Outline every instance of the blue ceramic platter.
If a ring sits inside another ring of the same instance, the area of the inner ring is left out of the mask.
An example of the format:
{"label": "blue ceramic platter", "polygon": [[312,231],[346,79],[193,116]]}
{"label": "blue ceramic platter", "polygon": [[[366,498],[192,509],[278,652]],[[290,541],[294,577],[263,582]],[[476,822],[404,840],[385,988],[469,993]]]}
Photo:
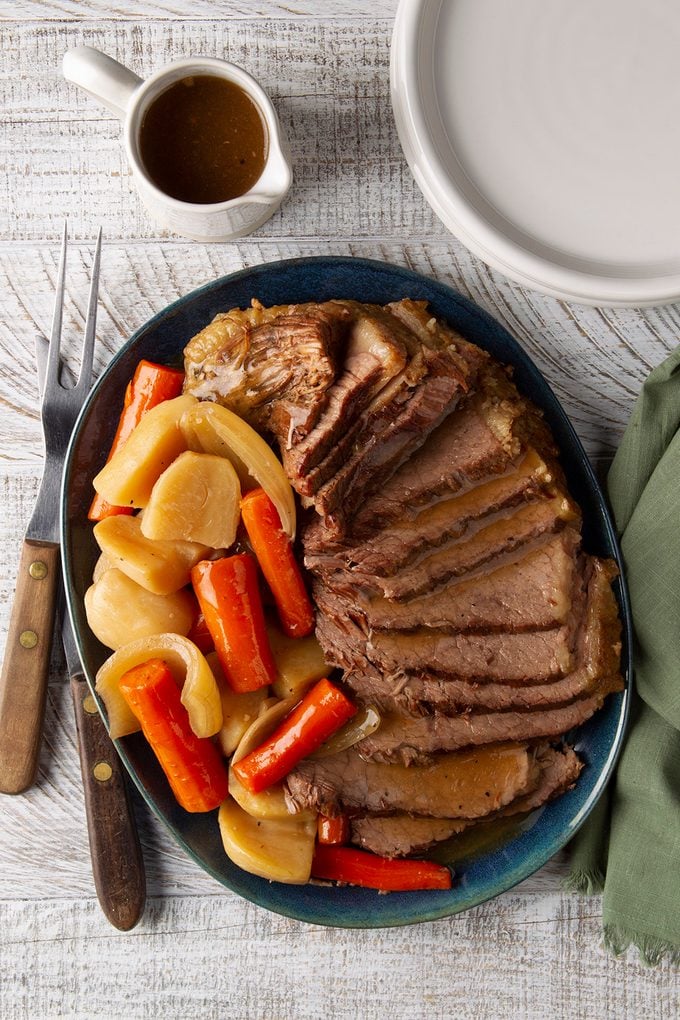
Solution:
{"label": "blue ceramic platter", "polygon": [[[82,596],[90,583],[97,550],[86,515],[92,493],[91,480],[102,465],[114,433],[125,388],[140,358],[179,364],[185,343],[219,312],[237,306],[246,307],[255,296],[266,305],[343,298],[382,304],[405,297],[428,300],[432,311],[500,361],[514,366],[517,387],[542,409],[560,447],[570,489],[584,512],[584,546],[589,552],[619,560],[619,552],[606,504],[583,448],[563,410],[543,376],[510,334],[478,306],[448,287],[407,270],[376,261],[333,257],[291,260],[254,267],[213,282],[176,301],[144,325],[115,356],[93,390],[76,425],[65,467],[62,507],[62,537],[67,597],[82,660],[91,687],[98,667],[110,653],[88,632]],[[453,890],[380,895],[370,890],[277,884],[245,873],[229,861],[222,848],[216,814],[192,815],[180,809],[144,740],[137,734],[117,742],[120,755],[145,800],[191,857],[222,884],[247,899],[280,914],[323,925],[364,928],[402,925],[440,918],[472,907],[505,891],[540,868],[569,841],[593,807],[611,773],[623,738],[628,706],[628,690],[608,698],[603,709],[572,735],[585,767],[575,788],[537,813],[500,845],[457,866]],[[625,588],[619,580],[616,586],[623,622],[623,670],[630,683],[630,618]]]}

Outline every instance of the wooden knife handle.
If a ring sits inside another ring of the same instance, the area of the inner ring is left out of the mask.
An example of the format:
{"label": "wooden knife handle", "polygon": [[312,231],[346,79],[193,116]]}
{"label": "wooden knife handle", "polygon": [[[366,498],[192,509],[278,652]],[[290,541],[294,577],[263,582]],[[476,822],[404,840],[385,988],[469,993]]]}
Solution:
{"label": "wooden knife handle", "polygon": [[146,895],[144,864],[132,806],[127,789],[122,765],[98,712],[96,704],[83,677],[75,675],[70,681],[75,710],[93,876],[99,901],[106,917],[118,930],[127,931],[134,927],[143,913]]}
{"label": "wooden knife handle", "polygon": [[60,550],[57,544],[26,539],[22,547],[13,606],[10,619],[4,659],[0,676],[0,793],[19,794],[31,785],[36,775],[44,715],[56,601],[60,570]]}

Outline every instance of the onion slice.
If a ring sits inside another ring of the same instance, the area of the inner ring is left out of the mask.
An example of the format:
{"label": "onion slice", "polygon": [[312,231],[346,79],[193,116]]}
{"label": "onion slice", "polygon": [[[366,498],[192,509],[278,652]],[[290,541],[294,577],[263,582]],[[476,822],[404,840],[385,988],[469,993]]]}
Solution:
{"label": "onion slice", "polygon": [[359,709],[355,715],[342,727],[338,730],[315,752],[308,757],[311,759],[324,758],[345,750],[376,731],[381,724],[381,717],[376,708],[370,705]]}
{"label": "onion slice", "polygon": [[231,461],[239,477],[243,492],[259,486],[269,495],[278,511],[283,529],[292,541],[295,537],[296,513],[293,492],[282,465],[267,443],[250,425],[227,408],[211,402],[200,401],[183,415],[180,426],[185,441],[191,450],[226,457]]}

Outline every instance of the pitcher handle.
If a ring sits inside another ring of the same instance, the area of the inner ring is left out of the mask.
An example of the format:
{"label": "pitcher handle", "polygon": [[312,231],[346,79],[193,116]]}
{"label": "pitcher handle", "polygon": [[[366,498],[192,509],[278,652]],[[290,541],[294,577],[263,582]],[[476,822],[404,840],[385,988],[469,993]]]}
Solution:
{"label": "pitcher handle", "polygon": [[85,91],[121,120],[125,119],[132,97],[142,83],[142,79],[116,60],[92,47],[83,45],[67,51],[63,59],[63,73],[65,78]]}

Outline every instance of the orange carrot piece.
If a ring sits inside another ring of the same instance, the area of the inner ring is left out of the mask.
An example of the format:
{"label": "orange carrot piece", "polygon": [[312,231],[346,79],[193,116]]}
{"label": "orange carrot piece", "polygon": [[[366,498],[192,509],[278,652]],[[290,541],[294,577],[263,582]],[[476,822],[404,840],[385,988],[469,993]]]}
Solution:
{"label": "orange carrot piece", "polygon": [[126,672],[119,681],[120,690],[141,725],[143,733],[159,761],[180,806],[190,812],[207,812],[217,807],[228,797],[228,774],[217,748],[209,739],[196,737],[191,728],[187,711],[182,704],[180,691],[166,662],[161,659],[150,660]]}
{"label": "orange carrot piece", "polygon": [[259,488],[247,493],[241,501],[241,514],[249,539],[265,578],[273,594],[282,628],[289,637],[304,637],[311,633],[314,627],[314,611],[298,564],[295,558],[289,538],[283,530],[278,512],[273,502],[263,489]]}
{"label": "orange carrot piece", "polygon": [[386,891],[403,891],[437,889],[450,889],[452,885],[451,871],[445,866],[428,861],[410,859],[406,860],[381,857],[368,852],[348,847],[317,845],[312,864],[312,877]]}
{"label": "orange carrot piece", "polygon": [[240,554],[211,561],[201,561],[191,571],[192,584],[227,681],[236,693],[250,692],[273,683],[276,678],[276,668],[266,632],[264,613],[259,590],[257,569],[254,559],[248,554]]}
{"label": "orange carrot piece", "polygon": [[317,831],[318,843],[325,845],[341,845],[349,842],[350,834],[350,824],[349,817],[344,814],[332,817],[321,814],[318,817]]}
{"label": "orange carrot piece", "polygon": [[257,793],[284,778],[301,759],[314,752],[333,733],[357,712],[357,708],[342,691],[326,679],[322,679],[312,688],[265,742],[231,767],[243,785],[253,793]]}
{"label": "orange carrot piece", "polygon": [[[138,365],[132,380],[126,388],[124,403],[116,433],[107,460],[124,445],[133,430],[147,411],[166,400],[174,398],[181,393],[184,379],[184,372],[143,360]],[[132,513],[132,508],[112,506],[97,493],[93,500],[88,513],[88,520],[99,521],[109,516]]]}
{"label": "orange carrot piece", "polygon": [[204,655],[213,651],[215,647],[213,639],[206,622],[204,613],[199,610],[195,618],[190,631],[186,637],[195,644]]}

